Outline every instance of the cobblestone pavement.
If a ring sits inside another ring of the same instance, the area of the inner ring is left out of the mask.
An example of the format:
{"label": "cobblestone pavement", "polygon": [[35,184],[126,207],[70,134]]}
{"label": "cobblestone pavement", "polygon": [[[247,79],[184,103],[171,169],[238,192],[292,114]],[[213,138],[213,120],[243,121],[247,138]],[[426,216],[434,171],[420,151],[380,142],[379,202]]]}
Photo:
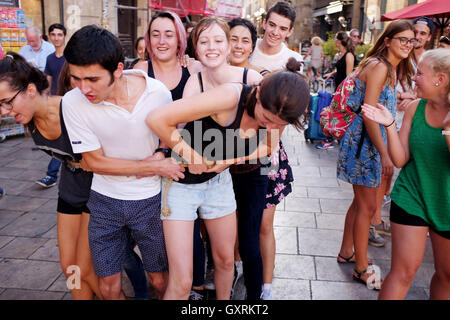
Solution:
{"label": "cobblestone pavement", "polygon": [[[345,216],[352,198],[352,186],[336,179],[336,162],[337,148],[329,150],[318,150],[311,144],[304,141],[303,134],[289,127],[282,137],[295,177],[293,192],[278,206],[275,219],[275,234],[277,242],[276,261],[274,276],[274,299],[297,300],[347,299],[372,300],[377,298],[377,293],[352,280],[351,265],[341,265],[336,262],[342,236]],[[0,299],[46,299],[50,300],[71,299],[64,276],[59,265],[56,222],[57,187],[44,189],[33,182],[45,175],[49,157],[41,151],[32,151],[33,142],[30,138],[17,137],[9,138],[0,145],[0,184],[6,191],[6,195],[0,201]],[[407,299],[429,299],[428,286],[434,271],[431,247],[428,242],[424,260],[414,280]],[[369,256],[381,269],[383,276],[390,269],[391,238],[387,237],[387,246],[382,248],[369,247]],[[132,297],[133,293],[128,280],[124,275],[123,282],[126,295]],[[235,298],[242,298],[244,294],[241,283]],[[387,216],[389,211],[385,208],[382,216]]]}

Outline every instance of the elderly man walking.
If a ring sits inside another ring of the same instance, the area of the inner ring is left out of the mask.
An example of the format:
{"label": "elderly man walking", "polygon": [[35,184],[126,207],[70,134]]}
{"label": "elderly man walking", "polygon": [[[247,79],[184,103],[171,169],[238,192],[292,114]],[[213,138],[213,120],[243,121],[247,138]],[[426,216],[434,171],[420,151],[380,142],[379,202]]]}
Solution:
{"label": "elderly man walking", "polygon": [[55,52],[55,47],[51,44],[42,39],[42,33],[38,27],[33,26],[26,28],[27,45],[26,45],[20,49],[19,54],[24,57],[27,61],[42,71],[45,70],[47,58],[51,53]]}

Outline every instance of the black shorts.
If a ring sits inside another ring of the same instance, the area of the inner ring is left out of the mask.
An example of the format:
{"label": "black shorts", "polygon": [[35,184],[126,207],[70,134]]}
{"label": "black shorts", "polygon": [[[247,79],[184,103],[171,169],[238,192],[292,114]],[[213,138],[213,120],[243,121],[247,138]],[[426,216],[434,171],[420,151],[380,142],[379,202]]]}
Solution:
{"label": "black shorts", "polygon": [[77,207],[72,205],[65,201],[60,197],[58,197],[57,212],[64,214],[71,214],[75,215],[82,214],[82,212],[89,213],[90,213],[90,211],[86,204],[82,206]]}
{"label": "black shorts", "polygon": [[392,201],[390,211],[390,221],[398,224],[410,226],[421,226],[430,228],[434,232],[442,237],[447,238],[445,239],[450,239],[450,231],[438,231],[431,227],[429,223],[417,216],[410,214],[401,208]]}

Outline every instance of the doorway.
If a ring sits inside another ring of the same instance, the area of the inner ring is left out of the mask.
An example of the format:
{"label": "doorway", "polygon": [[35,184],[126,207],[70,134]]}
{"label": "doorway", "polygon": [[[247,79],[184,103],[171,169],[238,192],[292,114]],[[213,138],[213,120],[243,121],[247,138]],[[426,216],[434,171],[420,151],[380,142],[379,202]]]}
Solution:
{"label": "doorway", "polygon": [[[125,58],[131,59],[136,57],[137,53],[135,52],[134,43],[136,39],[137,29],[137,11],[132,9],[118,8],[117,16],[118,22],[118,36],[123,48]],[[136,0],[118,0],[118,5],[132,7],[136,7]]]}

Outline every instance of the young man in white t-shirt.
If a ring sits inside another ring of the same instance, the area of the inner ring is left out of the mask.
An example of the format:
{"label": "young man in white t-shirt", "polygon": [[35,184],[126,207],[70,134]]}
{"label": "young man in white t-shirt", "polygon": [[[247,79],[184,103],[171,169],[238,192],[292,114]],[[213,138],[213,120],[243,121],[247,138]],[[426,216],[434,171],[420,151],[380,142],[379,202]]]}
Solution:
{"label": "young man in white t-shirt", "polygon": [[119,40],[109,31],[93,26],[86,26],[75,33],[71,38],[64,52],[70,71],[72,83],[76,88],[65,95],[63,99],[63,116],[74,153],[81,153],[86,164],[94,173],[88,205],[91,215],[88,232],[94,270],[99,278],[99,287],[104,299],[117,299],[124,298],[121,292],[121,274],[127,242],[126,234],[129,229],[141,252],[144,268],[148,274],[150,282],[160,297],[164,294],[168,267],[160,214],[161,193],[160,176],[178,179],[184,177],[183,173],[184,169],[171,159],[166,159],[163,153],[158,151],[159,139],[146,125],[145,120],[149,112],[172,101],[170,92],[160,81],[149,78],[143,71],[134,70],[124,71],[124,57]]}
{"label": "young man in white t-shirt", "polygon": [[[262,70],[266,70],[271,72],[283,69],[290,57],[293,57],[299,61],[303,61],[302,55],[288,48],[284,43],[289,36],[294,32],[294,22],[296,17],[296,13],[293,7],[287,3],[283,2],[278,2],[268,11],[266,19],[263,22],[263,27],[265,31],[263,39],[258,39],[254,51],[250,57],[250,64]],[[303,66],[300,71],[303,72]]]}

